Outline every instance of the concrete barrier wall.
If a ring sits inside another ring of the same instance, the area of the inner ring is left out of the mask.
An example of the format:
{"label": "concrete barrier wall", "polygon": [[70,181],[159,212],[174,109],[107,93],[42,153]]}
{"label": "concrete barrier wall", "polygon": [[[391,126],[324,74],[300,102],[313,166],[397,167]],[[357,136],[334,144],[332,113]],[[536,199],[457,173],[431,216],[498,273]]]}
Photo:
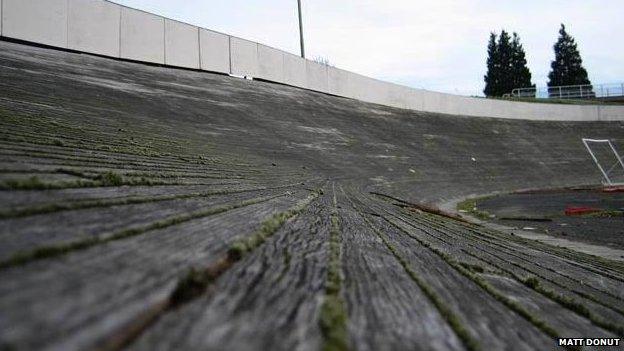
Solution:
{"label": "concrete barrier wall", "polygon": [[329,92],[328,85],[328,66],[321,64],[308,60],[305,61],[306,69],[306,86],[308,89],[326,93]]}
{"label": "concrete barrier wall", "polygon": [[164,34],[165,30],[163,18],[149,13],[124,7],[121,11],[120,38],[120,56],[121,58],[161,64],[165,64],[165,57]]}
{"label": "concrete barrier wall", "polygon": [[68,48],[75,50],[88,52],[115,57],[120,57],[120,29],[121,7],[111,3],[98,0],[68,0]]}
{"label": "concrete barrier wall", "polygon": [[0,0],[0,36],[101,55],[152,63],[252,77],[359,100],[400,108],[465,116],[543,120],[603,121],[624,120],[624,106],[574,105],[516,102],[481,98],[472,98],[411,88],[378,80],[304,59],[298,56],[254,42],[205,29],[113,3],[105,0]]}
{"label": "concrete barrier wall", "polygon": [[284,52],[264,45],[258,44],[257,48],[258,52],[258,70],[257,77],[260,78],[271,81],[283,83],[284,81]]}
{"label": "concrete barrier wall", "polygon": [[253,77],[258,75],[258,43],[235,37],[230,37],[230,54],[231,74],[240,76]]}
{"label": "concrete barrier wall", "polygon": [[230,73],[230,37],[226,35],[201,28],[200,29],[200,68],[204,70],[223,73]]}
{"label": "concrete barrier wall", "polygon": [[290,85],[298,87],[306,88],[306,68],[305,64],[306,60],[298,56],[288,53],[284,53],[284,83]]}
{"label": "concrete barrier wall", "polygon": [[200,69],[200,53],[199,48],[200,42],[199,31],[198,27],[193,26],[173,20],[165,19],[165,64],[173,66],[196,69]]}
{"label": "concrete barrier wall", "polygon": [[349,93],[348,89],[349,72],[333,67],[328,67],[328,89],[330,94],[347,97]]}
{"label": "concrete barrier wall", "polygon": [[68,15],[67,10],[68,0],[3,0],[3,19],[2,23],[3,27],[2,36],[53,46],[67,48],[67,19]]}

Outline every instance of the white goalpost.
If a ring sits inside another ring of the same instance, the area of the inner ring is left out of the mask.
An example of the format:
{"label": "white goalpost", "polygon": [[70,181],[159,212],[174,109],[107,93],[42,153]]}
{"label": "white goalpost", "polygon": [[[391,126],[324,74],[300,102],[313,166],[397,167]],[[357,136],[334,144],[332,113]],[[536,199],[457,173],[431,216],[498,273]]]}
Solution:
{"label": "white goalpost", "polygon": [[[582,141],[604,178],[606,182],[606,185],[624,185],[624,164],[621,157],[609,139],[593,139],[583,138]],[[605,149],[607,156],[615,157],[610,160],[600,159],[596,154],[595,149],[592,149],[592,144],[595,146],[600,145],[609,147]],[[618,175],[620,168],[622,172]],[[616,161],[611,164],[614,159]]]}

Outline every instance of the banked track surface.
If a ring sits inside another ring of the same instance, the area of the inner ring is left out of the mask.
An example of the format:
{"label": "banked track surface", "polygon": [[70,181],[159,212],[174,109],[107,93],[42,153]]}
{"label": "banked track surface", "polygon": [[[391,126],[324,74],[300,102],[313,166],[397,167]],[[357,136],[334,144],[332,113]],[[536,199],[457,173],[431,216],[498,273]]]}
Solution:
{"label": "banked track surface", "polygon": [[624,333],[624,265],[413,209],[404,201],[433,204],[470,194],[523,188],[586,184],[597,176],[578,142],[583,135],[624,140],[623,122],[584,123],[507,121],[409,112],[262,82],[252,82],[198,72],[174,70],[0,42],[0,207],[0,349],[169,350],[343,349],[360,350],[407,349],[439,350],[502,349],[526,350],[555,348],[555,337],[621,337]]}

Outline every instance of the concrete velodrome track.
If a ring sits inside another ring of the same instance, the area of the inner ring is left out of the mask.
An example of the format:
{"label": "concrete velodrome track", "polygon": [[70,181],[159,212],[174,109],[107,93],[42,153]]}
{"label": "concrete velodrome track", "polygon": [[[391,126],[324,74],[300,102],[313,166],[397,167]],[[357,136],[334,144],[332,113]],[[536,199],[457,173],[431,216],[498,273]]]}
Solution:
{"label": "concrete velodrome track", "polygon": [[557,349],[556,337],[622,337],[624,333],[624,264],[529,240],[452,218],[414,209],[412,203],[436,206],[471,195],[528,188],[549,188],[597,183],[601,177],[580,143],[581,137],[608,138],[624,146],[624,122],[533,121],[454,116],[397,109],[275,84],[194,71],[159,67],[0,41],[0,350],[105,350],[345,350],[531,350]]}

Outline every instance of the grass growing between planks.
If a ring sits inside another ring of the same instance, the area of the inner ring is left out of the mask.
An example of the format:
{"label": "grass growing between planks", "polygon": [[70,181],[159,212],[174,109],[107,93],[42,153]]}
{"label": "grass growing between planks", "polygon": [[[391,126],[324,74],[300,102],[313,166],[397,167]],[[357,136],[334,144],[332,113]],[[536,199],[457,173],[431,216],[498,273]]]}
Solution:
{"label": "grass growing between planks", "polygon": [[139,227],[127,229],[108,235],[94,237],[63,244],[46,246],[37,248],[31,251],[16,253],[6,260],[0,262],[0,269],[22,265],[33,261],[60,256],[69,252],[81,250],[97,245],[106,243],[111,241],[123,239],[139,235],[157,229],[161,229],[195,219],[221,213],[242,207],[260,203],[285,195],[285,194],[274,195],[274,196],[251,199],[239,203],[212,207],[205,210],[198,211],[182,215],[174,216]]}
{"label": "grass growing between planks", "polygon": [[362,216],[369,226],[377,235],[401,265],[411,278],[418,286],[424,294],[436,308],[440,314],[453,330],[467,349],[472,351],[481,350],[479,343],[473,338],[457,316],[424,280],[421,279],[414,270],[410,268],[409,263],[400,255],[398,251],[389,241],[386,236],[377,229],[370,220],[362,215]]}
{"label": "grass growing between planks", "polygon": [[[624,275],[624,263],[597,256],[575,251],[566,248],[551,245],[534,240],[523,238],[519,236],[502,233],[476,224],[445,221],[441,222],[438,216],[434,221],[433,216],[426,214],[422,217],[426,219],[426,223],[430,225],[435,225],[439,228],[445,228],[449,229],[454,228],[468,231],[475,234],[478,237],[492,244],[501,246],[498,244],[494,244],[491,239],[513,242],[532,249],[566,259],[568,263],[597,274],[602,275],[617,281],[624,282],[624,279],[608,272],[612,270]],[[603,269],[597,269],[592,266],[599,265]],[[423,222],[419,218],[418,221]]]}
{"label": "grass growing between planks", "polygon": [[[590,320],[594,324],[606,330],[611,331],[620,336],[624,336],[624,326],[605,321],[601,318],[593,313],[591,311],[588,307],[572,298],[561,295],[550,289],[543,287],[540,283],[539,279],[533,276],[531,276],[524,279],[520,280],[524,285],[554,301],[564,307]],[[518,279],[515,275],[514,278]]]}
{"label": "grass growing between planks", "polygon": [[[148,179],[144,177],[137,179],[124,179],[120,174],[110,171],[97,176],[93,179],[83,180],[75,180],[51,182],[45,182],[40,180],[37,176],[33,176],[27,179],[19,180],[11,179],[0,182],[0,190],[48,190],[78,188],[105,187],[112,187],[125,185],[132,186],[147,186],[170,185],[189,185],[180,181],[169,182],[158,180]],[[201,183],[195,183],[191,185],[201,185]]]}
{"label": "grass growing between planks", "polygon": [[298,203],[295,207],[287,211],[276,214],[263,222],[259,230],[250,236],[246,238],[238,240],[231,245],[228,251],[228,256],[235,261],[239,260],[244,256],[262,244],[270,237],[289,219],[299,214],[315,199],[320,195],[318,193],[314,193]]}
{"label": "grass growing between planks", "polygon": [[[531,276],[523,278],[512,271],[504,268],[497,264],[488,260],[484,260],[489,264],[495,267],[517,281],[532,289],[538,293],[579,315],[588,319],[594,324],[606,330],[609,330],[619,335],[623,335],[624,331],[624,327],[615,323],[604,320],[593,312],[587,306],[573,298],[559,294],[552,290],[543,287],[539,279],[540,278],[564,289],[570,289],[557,282],[546,278],[542,276]],[[571,289],[570,291],[584,298],[620,314],[622,314],[620,309],[603,302],[591,295],[583,292]],[[467,252],[465,253],[471,256],[477,258],[474,254]],[[515,266],[521,267],[516,264],[512,263]]]}
{"label": "grass growing between planks", "polygon": [[[611,322],[605,320],[591,311],[588,307],[572,298],[559,294],[552,290],[543,287],[540,282],[537,276],[531,276],[527,278],[521,278],[513,272],[502,267],[495,263],[488,260],[487,263],[506,273],[516,280],[565,308],[581,316],[586,318],[595,325],[621,336],[624,335],[624,326]],[[573,292],[591,301],[621,314],[620,309],[609,305],[597,299],[591,295],[578,291],[573,290]],[[560,286],[566,288],[553,280],[548,280],[550,283]],[[484,259],[473,254],[466,252],[469,255],[479,259]],[[393,223],[396,226],[411,236],[406,230]],[[460,262],[455,262],[460,264],[464,269],[469,268]],[[476,277],[487,285],[490,285],[478,276]],[[514,263],[510,263],[522,269],[524,268]],[[490,253],[502,260],[503,258]],[[528,319],[528,316],[524,316],[522,312],[519,313]],[[431,248],[435,252],[437,249]],[[442,251],[441,255],[446,255]],[[615,299],[620,297],[613,296]],[[547,280],[544,277],[541,278]]]}
{"label": "grass growing between planks", "polygon": [[448,264],[461,274],[476,284],[494,298],[525,319],[546,334],[554,338],[558,338],[561,334],[547,323],[527,310],[519,304],[501,293],[491,285],[484,279],[463,266],[457,261],[449,255],[425,242],[410,233],[405,228],[389,218],[382,216],[386,221],[437,255]]}
{"label": "grass growing between planks", "polygon": [[491,219],[491,215],[488,212],[479,210],[477,206],[477,201],[485,198],[473,198],[471,199],[467,199],[457,204],[457,211],[469,214],[479,219],[483,220],[487,220]]}
{"label": "grass growing between planks", "polygon": [[203,270],[191,269],[184,278],[180,280],[171,296],[172,304],[179,305],[191,300],[203,293],[212,282],[223,272],[236,262],[240,260],[245,256],[263,243],[280,229],[287,220],[301,213],[318,195],[312,194],[298,203],[292,208],[286,211],[275,214],[263,221],[259,229],[248,237],[234,242],[228,250],[227,255],[223,258],[215,265]]}
{"label": "grass growing between planks", "polygon": [[201,192],[195,192],[183,194],[153,196],[116,199],[104,199],[85,200],[77,202],[59,203],[53,203],[19,209],[11,209],[0,212],[0,219],[7,218],[13,218],[64,211],[125,205],[131,205],[165,201],[186,199],[200,197],[206,197],[218,195],[224,195],[265,190],[273,190],[292,187],[294,184],[288,184],[272,187],[261,187],[241,189],[230,189],[216,190]]}
{"label": "grass growing between planks", "polygon": [[329,243],[329,254],[327,276],[325,286],[325,297],[320,311],[319,324],[324,339],[322,347],[322,351],[341,351],[348,350],[347,313],[345,303],[340,293],[341,291],[342,280],[340,272],[341,268],[341,240],[339,220],[334,208],[330,216],[331,224]]}
{"label": "grass growing between planks", "polygon": [[[100,348],[101,351],[120,350],[125,348],[132,343],[159,318],[170,311],[190,302],[206,293],[215,281],[238,261],[242,259],[245,253],[249,253],[252,247],[248,247],[249,251],[241,252],[232,252],[232,248],[212,265],[204,268],[192,268],[179,280],[170,295],[164,300],[155,304],[152,313],[147,316],[138,315],[136,319],[130,328],[124,328],[113,333],[104,347]],[[271,236],[290,218],[302,212],[319,194],[315,193],[298,203],[292,208],[284,212],[281,212],[270,217],[261,224],[261,228],[251,236],[263,235],[267,238]]]}

